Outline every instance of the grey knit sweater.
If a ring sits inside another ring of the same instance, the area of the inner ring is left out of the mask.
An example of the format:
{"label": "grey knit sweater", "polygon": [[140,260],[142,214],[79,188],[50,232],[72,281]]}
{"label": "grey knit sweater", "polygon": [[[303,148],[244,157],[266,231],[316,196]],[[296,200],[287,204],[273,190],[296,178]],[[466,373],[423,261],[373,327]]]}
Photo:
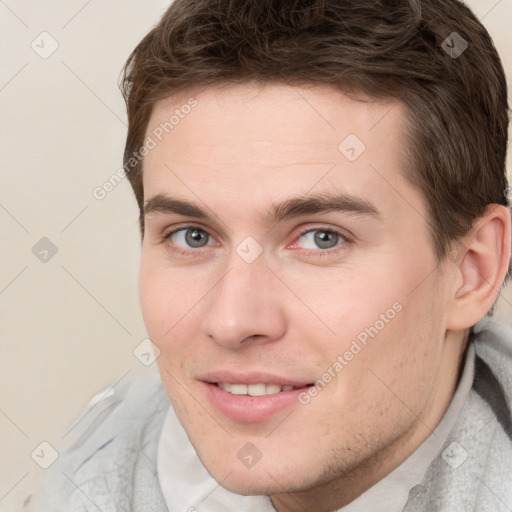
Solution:
{"label": "grey knit sweater", "polygon": [[[170,512],[164,500],[157,476],[157,451],[160,434],[169,403],[157,372],[152,370],[137,379],[115,388],[115,392],[90,407],[76,422],[57,462],[49,469],[50,475],[42,491],[32,499],[29,510],[36,512]],[[512,329],[490,322],[470,342],[475,343],[476,356],[474,382],[460,415],[444,446],[430,465],[421,483],[411,489],[404,512],[511,512],[512,506]],[[447,463],[447,454],[456,461],[451,464]]]}

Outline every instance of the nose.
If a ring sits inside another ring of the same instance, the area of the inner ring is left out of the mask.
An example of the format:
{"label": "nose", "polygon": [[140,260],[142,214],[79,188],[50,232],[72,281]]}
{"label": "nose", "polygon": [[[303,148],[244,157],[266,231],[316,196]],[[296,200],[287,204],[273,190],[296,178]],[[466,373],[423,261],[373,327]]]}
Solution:
{"label": "nose", "polygon": [[284,311],[285,298],[280,296],[283,292],[281,284],[267,265],[263,254],[255,261],[248,263],[234,253],[223,276],[208,295],[209,305],[203,325],[204,332],[218,344],[228,348],[236,349],[251,343],[264,343],[280,339],[286,331],[286,319]]}

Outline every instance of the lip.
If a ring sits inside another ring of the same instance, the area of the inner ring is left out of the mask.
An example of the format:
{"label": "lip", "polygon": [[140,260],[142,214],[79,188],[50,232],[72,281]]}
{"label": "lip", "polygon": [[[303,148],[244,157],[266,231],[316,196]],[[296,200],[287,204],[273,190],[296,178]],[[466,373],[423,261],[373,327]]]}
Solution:
{"label": "lip", "polygon": [[277,384],[283,386],[305,387],[313,383],[303,380],[298,380],[264,372],[250,372],[236,373],[228,371],[215,371],[204,374],[197,379],[210,384],[222,382],[227,383],[243,384],[247,385],[254,384]]}
{"label": "lip", "polygon": [[[250,423],[262,422],[287,408],[299,405],[298,395],[313,385],[305,382],[266,373],[258,373],[236,374],[221,371],[206,374],[200,379],[203,391],[210,402],[221,414],[237,422]],[[282,386],[293,386],[298,389],[283,391],[273,394],[254,397],[249,395],[234,395],[215,385],[219,382],[246,384],[246,385],[262,383],[267,384],[278,384]]]}

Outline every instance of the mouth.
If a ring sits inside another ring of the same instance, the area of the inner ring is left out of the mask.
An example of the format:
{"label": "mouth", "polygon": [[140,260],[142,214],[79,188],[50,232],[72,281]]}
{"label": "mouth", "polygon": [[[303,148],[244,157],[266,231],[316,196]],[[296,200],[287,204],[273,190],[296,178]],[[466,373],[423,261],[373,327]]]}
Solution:
{"label": "mouth", "polygon": [[228,383],[221,382],[214,384],[225,391],[234,395],[248,395],[253,397],[271,395],[283,392],[292,391],[295,389],[299,389],[301,388],[290,385],[268,384],[262,383],[254,384]]}
{"label": "mouth", "polygon": [[234,421],[244,423],[256,423],[265,421],[283,411],[297,407],[302,407],[298,396],[309,389],[313,384],[262,373],[254,373],[236,374],[219,372],[202,377],[200,381],[205,397],[218,413]]}

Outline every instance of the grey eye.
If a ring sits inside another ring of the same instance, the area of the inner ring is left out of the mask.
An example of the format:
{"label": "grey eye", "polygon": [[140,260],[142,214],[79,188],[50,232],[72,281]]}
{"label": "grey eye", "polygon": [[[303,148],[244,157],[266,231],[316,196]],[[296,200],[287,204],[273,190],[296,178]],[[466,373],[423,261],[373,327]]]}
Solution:
{"label": "grey eye", "polygon": [[333,232],[327,231],[317,230],[314,239],[315,243],[321,248],[331,248],[336,246],[338,242],[339,235]]}
{"label": "grey eye", "polygon": [[312,229],[302,234],[299,238],[302,239],[303,248],[310,249],[330,249],[335,247],[346,239],[340,234],[332,230],[326,229]]}
{"label": "grey eye", "polygon": [[207,245],[209,235],[202,230],[194,228],[188,228],[181,231],[186,231],[185,238],[186,243],[191,247],[202,247]]}
{"label": "grey eye", "polygon": [[165,238],[170,240],[174,244],[182,249],[197,248],[207,246],[211,236],[205,231],[198,227],[192,226],[179,229],[168,234]]}

